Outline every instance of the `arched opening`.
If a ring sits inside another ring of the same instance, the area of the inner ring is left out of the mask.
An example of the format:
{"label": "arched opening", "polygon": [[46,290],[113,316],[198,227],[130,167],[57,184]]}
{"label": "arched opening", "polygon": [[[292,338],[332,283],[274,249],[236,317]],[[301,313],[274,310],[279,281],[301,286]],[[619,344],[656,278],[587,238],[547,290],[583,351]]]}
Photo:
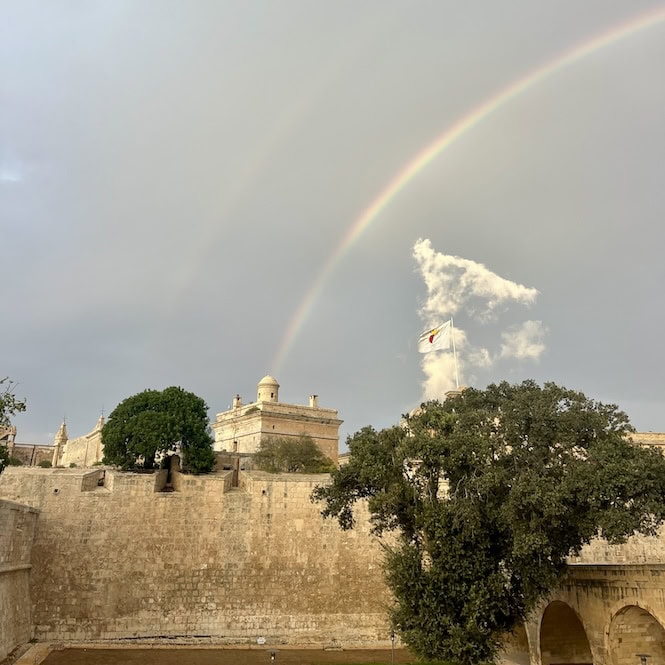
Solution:
{"label": "arched opening", "polygon": [[530,665],[529,646],[527,634],[523,624],[518,624],[514,629],[512,633],[507,636],[504,641],[501,656],[501,663],[505,665]]}
{"label": "arched opening", "polygon": [[639,665],[641,660],[640,655],[646,656],[646,664],[653,665],[660,663],[665,663],[665,630],[656,618],[645,609],[632,605],[624,608],[614,616],[610,625],[608,646],[613,665]]}
{"label": "arched opening", "polygon": [[543,615],[540,628],[541,665],[592,665],[593,660],[588,639],[582,623],[570,606],[563,602],[554,601],[548,605]]}

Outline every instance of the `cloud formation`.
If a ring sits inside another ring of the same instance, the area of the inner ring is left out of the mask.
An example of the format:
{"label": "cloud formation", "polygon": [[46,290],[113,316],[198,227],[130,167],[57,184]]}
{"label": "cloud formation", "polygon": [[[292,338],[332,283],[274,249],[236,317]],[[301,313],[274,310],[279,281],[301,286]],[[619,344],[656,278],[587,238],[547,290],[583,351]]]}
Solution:
{"label": "cloud formation", "polygon": [[[538,290],[505,279],[475,261],[435,251],[429,239],[419,239],[414,245],[412,253],[427,290],[427,297],[418,311],[426,327],[432,327],[463,310],[466,317],[483,324],[495,322],[499,311],[511,303],[529,305],[536,301]],[[456,327],[454,331],[454,342],[457,358],[451,353],[429,353],[423,357],[422,366],[425,377],[423,384],[423,399],[442,398],[446,392],[471,379],[471,372],[475,369],[486,369],[492,367],[498,359],[537,360],[545,349],[544,338],[546,330],[541,321],[528,320],[520,324],[511,326],[501,333],[501,349],[495,354],[485,347],[471,344],[465,331]]]}
{"label": "cloud formation", "polygon": [[502,345],[500,355],[503,358],[530,359],[538,359],[545,349],[545,345],[543,339],[546,331],[541,321],[528,320],[519,325],[512,326],[506,331],[502,333]]}
{"label": "cloud formation", "polygon": [[[427,288],[427,299],[421,311],[423,318],[435,323],[436,317],[454,315],[463,306],[467,311],[469,304],[473,304],[472,312],[475,318],[485,320],[491,317],[498,306],[512,300],[522,304],[530,304],[535,301],[538,291],[498,276],[483,265],[468,259],[436,252],[428,239],[418,239],[413,248],[413,254]],[[476,303],[475,298],[485,302]]]}

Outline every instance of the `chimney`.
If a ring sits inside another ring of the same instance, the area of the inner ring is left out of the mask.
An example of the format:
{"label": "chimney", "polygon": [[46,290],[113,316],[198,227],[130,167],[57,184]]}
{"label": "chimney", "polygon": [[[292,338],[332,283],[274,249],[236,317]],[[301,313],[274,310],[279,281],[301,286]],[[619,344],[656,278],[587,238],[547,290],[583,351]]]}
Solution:
{"label": "chimney", "polygon": [[318,395],[314,394],[309,396],[309,406],[312,408],[318,408]]}
{"label": "chimney", "polygon": [[235,394],[237,395],[233,398],[233,408],[238,408],[242,405],[241,398],[239,394]]}

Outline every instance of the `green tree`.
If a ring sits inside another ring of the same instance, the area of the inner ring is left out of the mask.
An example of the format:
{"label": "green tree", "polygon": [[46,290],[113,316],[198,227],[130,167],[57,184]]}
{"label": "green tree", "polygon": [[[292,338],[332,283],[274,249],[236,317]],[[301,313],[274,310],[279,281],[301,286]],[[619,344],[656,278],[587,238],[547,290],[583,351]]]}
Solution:
{"label": "green tree", "polygon": [[16,384],[7,377],[0,379],[0,426],[9,426],[11,423],[11,417],[20,412],[24,412],[26,408],[25,400],[17,399],[14,393]]}
{"label": "green tree", "polygon": [[[20,412],[24,412],[26,407],[25,400],[17,399],[14,392],[16,384],[7,377],[0,379],[0,428],[6,427],[11,425],[11,417]],[[9,452],[6,445],[0,444],[0,473],[6,466],[10,465],[10,461]]]}
{"label": "green tree", "polygon": [[295,473],[327,473],[332,471],[336,468],[334,464],[318,447],[311,436],[305,435],[296,438],[290,437],[272,437],[262,441],[257,451],[254,455],[254,463],[256,467],[262,470],[274,473],[282,472]]}
{"label": "green tree", "polygon": [[326,502],[322,515],[337,518],[343,529],[352,528],[354,502],[366,499],[375,533],[393,532],[394,544],[386,547],[385,573],[395,600],[390,620],[407,644],[422,657],[470,664],[495,659],[504,634],[512,630],[560,580],[566,569],[566,559],[597,535],[619,543],[635,532],[654,534],[665,517],[665,460],[658,450],[640,448],[629,441],[633,429],[626,415],[611,404],[607,406],[549,382],[542,387],[529,380],[519,385],[490,385],[485,391],[470,389],[441,403],[426,402],[416,414],[405,417],[404,426],[377,431],[368,426],[349,438],[350,462],[333,473],[331,485],[317,487],[312,498]]}
{"label": "green tree", "polygon": [[9,462],[10,458],[8,449],[6,445],[0,443],[0,474],[4,469],[5,467],[10,465]]}
{"label": "green tree", "polygon": [[208,427],[207,406],[203,399],[178,387],[169,387],[162,391],[146,390],[124,400],[113,410],[102,430],[102,441],[104,445],[104,463],[118,465],[125,469],[142,467],[146,469],[154,469],[156,456],[175,448],[180,451],[184,469],[196,473],[210,471],[214,465],[214,454],[212,450],[212,438]]}

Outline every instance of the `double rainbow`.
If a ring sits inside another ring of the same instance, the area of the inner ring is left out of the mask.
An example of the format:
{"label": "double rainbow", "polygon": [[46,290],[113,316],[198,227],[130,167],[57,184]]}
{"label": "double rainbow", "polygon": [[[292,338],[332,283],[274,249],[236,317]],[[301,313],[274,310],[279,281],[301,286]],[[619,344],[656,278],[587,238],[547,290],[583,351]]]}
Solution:
{"label": "double rainbow", "polygon": [[350,247],[402,190],[425,168],[454,142],[493,113],[534,86],[596,52],[665,21],[665,6],[636,17],[572,48],[522,77],[487,99],[460,119],[423,149],[397,173],[387,185],[352,224],[347,228],[338,244],[328,257],[291,318],[271,365],[273,373],[278,375],[294,341],[326,283],[341,259]]}

